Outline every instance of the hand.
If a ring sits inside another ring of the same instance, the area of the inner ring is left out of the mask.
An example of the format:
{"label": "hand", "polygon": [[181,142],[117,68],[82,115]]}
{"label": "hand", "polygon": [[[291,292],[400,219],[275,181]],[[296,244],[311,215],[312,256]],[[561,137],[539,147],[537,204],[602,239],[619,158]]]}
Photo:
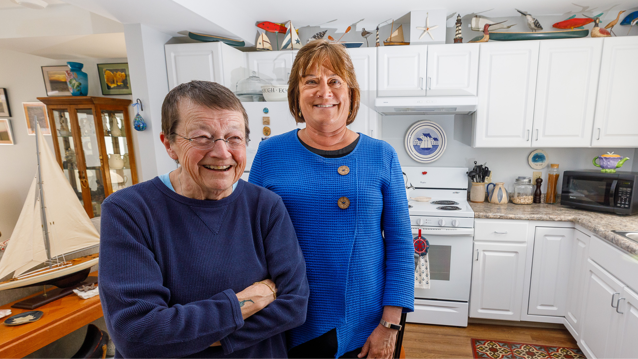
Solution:
{"label": "hand", "polygon": [[240,304],[242,315],[244,320],[261,310],[275,300],[275,296],[273,294],[273,289],[276,293],[276,285],[271,279],[265,279],[260,282],[256,282],[242,291],[236,294]]}
{"label": "hand", "polygon": [[390,329],[380,325],[378,325],[369,337],[363,347],[361,353],[357,356],[361,358],[365,357],[373,359],[379,358],[384,359],[389,359],[393,358],[398,330]]}

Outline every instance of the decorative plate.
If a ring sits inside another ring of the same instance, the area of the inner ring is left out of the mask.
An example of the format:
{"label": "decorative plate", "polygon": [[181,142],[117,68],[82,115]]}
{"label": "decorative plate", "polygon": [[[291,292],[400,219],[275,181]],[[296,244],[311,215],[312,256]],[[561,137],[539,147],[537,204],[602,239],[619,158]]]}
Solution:
{"label": "decorative plate", "polygon": [[447,143],[447,138],[445,133],[441,126],[431,121],[423,120],[412,125],[407,132],[405,138],[405,148],[410,157],[416,161],[422,163],[431,163],[439,159],[445,151]]}
{"label": "decorative plate", "polygon": [[538,170],[542,169],[546,167],[548,163],[548,156],[547,154],[544,150],[538,149],[531,152],[528,158],[528,164],[529,164],[531,168]]}
{"label": "decorative plate", "polygon": [[34,322],[38,320],[45,314],[41,311],[29,311],[25,312],[10,317],[4,321],[4,324],[8,326],[15,326],[28,323]]}

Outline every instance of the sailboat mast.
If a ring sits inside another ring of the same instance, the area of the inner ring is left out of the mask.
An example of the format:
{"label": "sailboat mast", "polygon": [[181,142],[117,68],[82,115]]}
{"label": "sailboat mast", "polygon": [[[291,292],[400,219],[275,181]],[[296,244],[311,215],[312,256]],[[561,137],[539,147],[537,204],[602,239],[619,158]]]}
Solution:
{"label": "sailboat mast", "polygon": [[37,135],[36,136],[36,144],[38,171],[38,185],[40,198],[41,208],[41,216],[44,242],[46,250],[47,257],[49,261],[49,268],[53,267],[52,266],[51,259],[51,254],[49,236],[45,207],[43,192],[41,172],[40,163],[40,150],[39,135],[41,131],[40,127],[38,124],[37,115],[35,119]]}

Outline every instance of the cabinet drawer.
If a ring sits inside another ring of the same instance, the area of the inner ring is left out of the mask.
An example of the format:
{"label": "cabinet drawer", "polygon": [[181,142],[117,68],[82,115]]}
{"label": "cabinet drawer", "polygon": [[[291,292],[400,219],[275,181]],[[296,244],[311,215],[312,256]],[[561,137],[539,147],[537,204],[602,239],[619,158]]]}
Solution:
{"label": "cabinet drawer", "polygon": [[527,242],[527,237],[528,221],[502,220],[477,219],[475,222],[475,241],[496,241],[519,242]]}

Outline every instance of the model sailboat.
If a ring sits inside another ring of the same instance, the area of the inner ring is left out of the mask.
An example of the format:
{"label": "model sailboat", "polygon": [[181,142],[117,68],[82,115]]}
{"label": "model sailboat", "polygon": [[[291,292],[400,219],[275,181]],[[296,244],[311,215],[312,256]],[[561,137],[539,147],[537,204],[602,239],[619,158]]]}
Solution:
{"label": "model sailboat", "polygon": [[282,45],[282,50],[290,49],[292,50],[296,49],[300,49],[303,45],[300,40],[296,31],[291,21],[289,21],[289,25]]}
{"label": "model sailboat", "polygon": [[270,42],[268,38],[265,33],[261,33],[257,40],[257,42],[256,49],[260,51],[265,51],[263,50],[271,51],[272,47]]}
{"label": "model sailboat", "polygon": [[394,20],[392,23],[391,30],[391,34],[385,42],[384,40],[384,45],[387,46],[405,45],[409,45],[410,43],[404,41],[404,38],[402,26],[401,24],[395,31],[393,28]]}
{"label": "model sailboat", "polygon": [[55,284],[63,287],[56,280],[60,281],[81,271],[87,270],[98,262],[98,253],[70,260],[66,260],[65,256],[99,246],[99,234],[86,213],[52,153],[48,147],[38,125],[36,137],[38,167],[16,226],[9,241],[5,252],[0,261],[0,280],[11,278],[0,282],[0,290],[15,288],[39,284]]}

